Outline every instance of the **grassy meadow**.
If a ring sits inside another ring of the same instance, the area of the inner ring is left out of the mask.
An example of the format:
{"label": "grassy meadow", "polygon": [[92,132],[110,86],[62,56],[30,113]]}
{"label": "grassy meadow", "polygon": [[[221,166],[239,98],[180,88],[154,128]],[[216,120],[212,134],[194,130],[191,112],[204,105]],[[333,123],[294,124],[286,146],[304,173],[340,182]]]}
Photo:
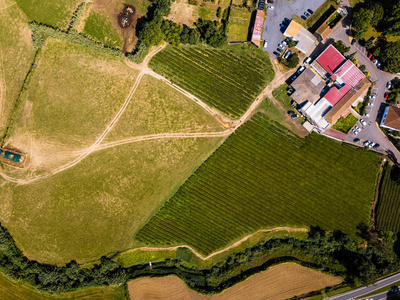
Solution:
{"label": "grassy meadow", "polygon": [[395,181],[392,174],[394,167],[390,165],[386,166],[383,174],[381,183],[379,191],[378,199],[376,211],[376,229],[380,231],[391,231],[395,233],[400,231],[400,184]]}
{"label": "grassy meadow", "polygon": [[99,12],[91,11],[88,17],[85,22],[83,33],[85,35],[96,41],[100,42],[109,47],[115,48],[122,49],[123,45],[123,41],[122,34],[118,32],[115,26],[103,13]]}
{"label": "grassy meadow", "polygon": [[340,230],[354,237],[358,223],[368,221],[370,207],[373,196],[375,180],[380,160],[376,154],[362,149],[355,149],[314,134],[302,140],[279,125],[273,124],[259,114],[235,132],[189,179],[165,204],[139,232],[135,237],[137,241],[149,245],[190,245],[204,254],[209,254],[228,245],[244,236],[263,228],[272,228],[280,226],[305,227],[312,225],[318,225],[327,230]]}
{"label": "grassy meadow", "polygon": [[229,42],[242,41],[248,41],[248,36],[249,28],[252,14],[247,9],[243,8],[232,7],[230,12],[229,23],[229,30],[227,34]]}
{"label": "grassy meadow", "polygon": [[27,25],[27,18],[13,0],[0,1],[0,135],[2,135],[8,121],[16,99],[20,91],[27,73],[32,63],[34,55],[31,39],[30,32]]}
{"label": "grassy meadow", "polygon": [[111,287],[91,288],[80,291],[68,293],[58,296],[51,296],[47,294],[40,293],[32,286],[28,284],[19,282],[15,282],[9,279],[0,273],[0,298],[10,300],[62,300],[70,299],[83,300],[95,299],[114,300],[125,300],[125,289],[123,286],[117,287]]}
{"label": "grassy meadow", "polygon": [[193,47],[185,46],[175,47],[169,46],[165,49],[154,56],[149,65],[152,68],[158,73],[166,77],[174,83],[190,92],[206,103],[216,108],[226,115],[236,118],[242,115],[259,94],[274,77],[274,72],[269,58],[260,50],[248,45],[242,46],[230,46],[223,49],[213,49],[206,47]]}
{"label": "grassy meadow", "polygon": [[75,11],[79,4],[83,2],[82,0],[59,0],[55,1],[51,0],[15,0],[18,5],[26,15],[30,21],[34,21],[55,27],[55,28],[66,29],[68,26],[73,13]]}
{"label": "grassy meadow", "polygon": [[357,123],[358,120],[351,112],[347,117],[343,118],[344,117],[340,117],[338,121],[332,126],[332,128],[347,134],[353,126]]}

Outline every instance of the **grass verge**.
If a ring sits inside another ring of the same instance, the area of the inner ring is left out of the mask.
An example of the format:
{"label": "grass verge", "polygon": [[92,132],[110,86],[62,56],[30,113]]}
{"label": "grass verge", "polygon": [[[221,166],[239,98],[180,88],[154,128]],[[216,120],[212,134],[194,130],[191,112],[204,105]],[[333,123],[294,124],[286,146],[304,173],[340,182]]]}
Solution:
{"label": "grass verge", "polygon": [[350,130],[350,129],[354,127],[358,120],[351,112],[346,118],[340,117],[339,120],[331,127],[334,129],[347,134]]}

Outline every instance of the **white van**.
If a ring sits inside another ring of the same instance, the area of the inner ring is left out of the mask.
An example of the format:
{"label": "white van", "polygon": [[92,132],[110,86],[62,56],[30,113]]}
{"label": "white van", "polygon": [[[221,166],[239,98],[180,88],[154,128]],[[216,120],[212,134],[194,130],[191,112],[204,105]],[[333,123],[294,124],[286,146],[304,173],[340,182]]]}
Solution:
{"label": "white van", "polygon": [[311,58],[309,57],[308,57],[304,60],[304,64],[306,65],[310,63],[311,62]]}

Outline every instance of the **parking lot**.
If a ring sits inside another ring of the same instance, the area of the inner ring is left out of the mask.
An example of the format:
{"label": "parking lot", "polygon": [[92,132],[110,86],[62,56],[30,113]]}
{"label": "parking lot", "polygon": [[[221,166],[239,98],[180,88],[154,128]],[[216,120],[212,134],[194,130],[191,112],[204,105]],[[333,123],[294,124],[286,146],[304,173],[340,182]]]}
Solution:
{"label": "parking lot", "polygon": [[268,51],[272,58],[276,58],[272,51],[275,51],[278,45],[282,40],[282,36],[283,30],[281,30],[280,25],[285,18],[291,19],[296,15],[301,16],[308,9],[315,11],[320,5],[324,3],[324,0],[292,0],[288,1],[282,0],[275,0],[274,6],[274,10],[267,10],[267,14],[266,19],[264,23],[264,29],[262,35],[263,40],[267,40],[268,42],[267,48],[263,48],[264,51]]}

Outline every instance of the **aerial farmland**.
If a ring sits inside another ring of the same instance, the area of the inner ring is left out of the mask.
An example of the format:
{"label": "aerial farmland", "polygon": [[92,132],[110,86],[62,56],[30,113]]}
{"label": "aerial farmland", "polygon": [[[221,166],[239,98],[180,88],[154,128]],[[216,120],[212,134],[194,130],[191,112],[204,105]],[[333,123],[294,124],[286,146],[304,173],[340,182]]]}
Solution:
{"label": "aerial farmland", "polygon": [[[268,12],[263,29],[289,6],[303,18],[290,16],[312,32],[332,9],[344,18],[337,2],[329,0],[319,7],[316,16],[301,0],[273,1],[127,0],[60,1],[38,0],[0,0],[0,299],[247,299],[277,299],[342,297],[341,293],[372,283],[400,269],[398,244],[400,200],[400,169],[396,159],[399,153],[389,139],[376,140],[379,133],[397,139],[396,130],[377,125],[393,122],[394,115],[382,116],[385,104],[378,94],[381,84],[374,81],[374,71],[361,71],[366,55],[346,53],[347,41],[322,43],[315,38],[313,47],[307,55],[296,48],[301,42],[283,35],[293,22],[282,15],[277,56],[270,55],[268,40],[251,41],[255,17]],[[302,103],[295,97],[319,97],[312,107],[328,103],[323,93],[338,86],[345,65],[369,84],[361,88],[358,80],[351,87],[356,101],[341,111],[338,123],[321,128],[320,121],[330,110],[309,116],[309,104]],[[324,50],[333,48],[339,54],[338,68],[327,77],[318,61]],[[324,86],[323,92],[306,90],[310,84],[301,72],[306,72],[315,86]],[[382,34],[374,43],[388,48],[397,39],[389,38],[381,43]],[[370,9],[367,2],[350,3],[352,10]],[[392,76],[387,69],[381,70],[383,78]],[[381,4],[385,12],[395,8]]]}

